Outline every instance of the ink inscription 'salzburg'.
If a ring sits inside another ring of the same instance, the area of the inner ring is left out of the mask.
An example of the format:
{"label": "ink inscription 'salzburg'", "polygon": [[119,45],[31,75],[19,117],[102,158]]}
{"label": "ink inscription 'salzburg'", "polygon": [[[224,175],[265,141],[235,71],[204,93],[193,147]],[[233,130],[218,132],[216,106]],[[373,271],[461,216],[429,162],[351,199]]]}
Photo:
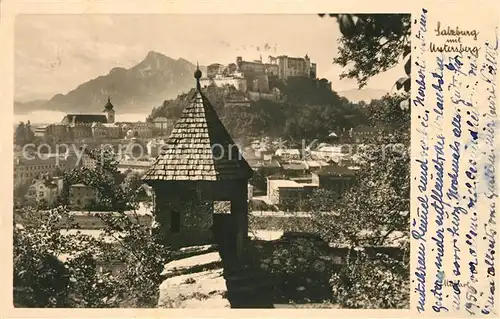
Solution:
{"label": "ink inscription 'salzburg'", "polygon": [[[467,44],[480,41],[479,30],[445,26],[438,21],[432,42],[427,40],[431,35],[427,34],[428,10],[422,9],[418,21],[414,63],[416,67],[415,94],[412,101],[418,121],[415,129],[418,148],[415,160],[417,167],[416,187],[417,193],[416,217],[412,221],[411,235],[416,249],[414,289],[418,296],[416,308],[418,312],[427,311],[427,305],[435,312],[465,311],[471,314],[491,314],[495,306],[495,278],[496,210],[495,202],[498,197],[495,175],[496,151],[495,137],[497,120],[496,101],[496,87],[498,44],[497,29],[493,41],[488,41],[481,47]],[[424,55],[427,51],[435,55],[434,67],[424,64]],[[433,41],[442,41],[444,45],[436,45]],[[429,268],[429,260],[432,260],[432,274]],[[444,260],[452,260],[449,264]]]}

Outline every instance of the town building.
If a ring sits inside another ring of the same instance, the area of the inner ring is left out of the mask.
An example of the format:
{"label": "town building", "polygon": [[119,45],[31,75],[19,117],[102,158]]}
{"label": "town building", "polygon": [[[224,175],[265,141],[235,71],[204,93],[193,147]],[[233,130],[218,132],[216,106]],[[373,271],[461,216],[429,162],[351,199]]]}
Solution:
{"label": "town building", "polygon": [[73,168],[76,164],[76,158],[71,156],[52,156],[48,155],[42,157],[33,155],[28,157],[19,157],[14,160],[14,184],[16,185],[30,183],[35,179],[39,178],[43,175],[47,174],[51,175],[55,172]]}
{"label": "town building", "polygon": [[161,131],[165,131],[169,129],[174,125],[173,121],[165,117],[157,117],[152,120],[154,128],[159,130]]}
{"label": "town building", "polygon": [[317,184],[313,183],[299,183],[295,181],[283,179],[268,179],[267,193],[269,202],[276,205],[294,205],[301,201],[306,199],[318,186]]}
{"label": "town building", "polygon": [[[143,203],[138,203],[137,209],[120,212],[91,210],[81,207],[83,206],[72,208],[69,213],[77,229],[69,230],[69,232],[79,231],[83,234],[86,233],[90,235],[94,235],[97,237],[102,234],[102,230],[106,228],[107,224],[103,220],[102,215],[113,216],[119,216],[120,213],[130,217],[130,222],[150,226],[152,223],[152,217],[151,210],[147,204]],[[106,238],[106,240],[110,239],[111,242],[115,242],[116,238]],[[63,231],[67,233],[68,229]],[[92,200],[88,202],[92,204]],[[88,233],[84,231],[88,229]]]}
{"label": "town building", "polygon": [[275,153],[273,150],[263,147],[264,148],[259,148],[255,150],[255,155],[265,161],[270,161],[274,159],[275,157]]}
{"label": "town building", "polygon": [[90,208],[91,205],[96,202],[97,198],[97,194],[96,190],[92,187],[79,183],[78,184],[74,184],[69,187],[69,204],[72,209],[81,209]]}
{"label": "town building", "polygon": [[275,155],[279,157],[280,157],[280,159],[285,161],[292,160],[299,160],[301,156],[300,151],[299,149],[287,149],[281,148],[277,150],[276,149]]}
{"label": "town building", "polygon": [[253,198],[254,190],[254,186],[250,184],[248,184],[248,199],[250,202]]}
{"label": "town building", "polygon": [[373,140],[373,139],[377,139],[391,132],[388,128],[381,128],[381,127],[361,125],[361,126],[354,127],[344,132],[343,136],[349,139],[355,143],[360,143],[369,142]]}
{"label": "town building", "polygon": [[165,141],[162,139],[151,139],[146,145],[147,153],[151,158],[156,157],[161,153],[161,149],[165,146]]}
{"label": "town building", "polygon": [[97,163],[97,161],[87,153],[85,153],[81,155],[81,156],[79,164],[82,168],[83,167],[91,169],[96,167]]}
{"label": "town building", "polygon": [[150,138],[153,136],[154,123],[146,122],[119,122],[115,124],[120,127],[122,134],[121,136],[127,139],[129,139],[133,137],[145,139]]}
{"label": "town building", "polygon": [[119,126],[114,123],[108,123],[94,122],[91,126],[92,136],[93,138],[98,139],[116,139],[120,138],[122,131],[122,130]]}
{"label": "town building", "polygon": [[120,160],[117,165],[118,171],[123,172],[121,173],[133,171],[131,172],[145,173],[151,167],[152,163],[148,160]]}
{"label": "town building", "polygon": [[107,102],[104,106],[103,114],[66,114],[63,118],[60,123],[54,123],[36,128],[35,131],[35,136],[39,137],[46,141],[60,142],[61,141],[71,141],[88,139],[101,140],[110,140],[122,138],[130,131],[132,131],[133,136],[143,138],[150,138],[153,134],[154,123],[136,122],[116,122],[115,119],[116,112],[109,96]]}
{"label": "town building", "polygon": [[334,191],[339,197],[354,184],[356,176],[356,170],[352,170],[347,167],[334,164],[329,166],[322,168],[316,172],[311,173],[312,177],[312,183],[317,184],[320,188]]}
{"label": "town building", "polygon": [[320,160],[305,160],[304,163],[309,171],[311,172],[316,171],[324,167],[326,167],[330,165],[328,162]]}
{"label": "town building", "polygon": [[83,145],[84,149],[81,150],[80,159],[78,163],[79,165],[88,168],[92,168],[96,166],[97,161],[91,154],[89,150],[94,149],[106,149],[112,150],[115,155],[115,160],[120,161],[124,160],[127,161],[133,161],[145,159],[149,159],[148,152],[146,143],[140,139],[134,138],[129,139],[121,139],[117,140],[107,141],[106,144],[96,145],[93,144],[89,145]]}
{"label": "town building", "polygon": [[268,176],[276,174],[283,172],[283,168],[281,164],[277,161],[261,160],[252,160],[254,161],[249,161],[249,164],[253,170],[263,174],[264,176]]}
{"label": "town building", "polygon": [[45,175],[40,179],[34,180],[32,184],[28,188],[25,198],[28,204],[38,204],[44,202],[49,205],[53,205],[57,202],[61,195],[63,187],[63,181],[62,177],[49,178],[49,175]]}
{"label": "town building", "polygon": [[57,143],[58,142],[70,139],[71,133],[67,125],[59,123],[52,123],[54,124],[44,125],[40,126],[34,129],[34,136],[40,138],[46,141],[52,141]]}
{"label": "town building", "polygon": [[126,139],[117,145],[119,149],[116,151],[118,160],[140,160],[148,158],[147,153],[147,145],[142,139],[134,138]]}
{"label": "town building", "polygon": [[283,171],[286,176],[293,177],[298,177],[302,176],[308,172],[308,166],[302,161],[293,161],[295,162],[282,163],[282,165]]}
{"label": "town building", "polygon": [[338,161],[350,156],[353,152],[353,148],[352,144],[332,144],[322,143],[314,150],[310,151],[311,156],[316,159],[320,160],[327,161],[331,160]]}

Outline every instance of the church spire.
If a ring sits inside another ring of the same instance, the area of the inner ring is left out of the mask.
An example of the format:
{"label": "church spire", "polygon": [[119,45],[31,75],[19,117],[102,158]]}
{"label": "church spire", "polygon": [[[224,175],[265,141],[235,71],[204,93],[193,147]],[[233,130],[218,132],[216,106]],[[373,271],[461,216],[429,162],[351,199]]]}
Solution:
{"label": "church spire", "polygon": [[114,107],[112,103],[111,102],[111,98],[109,95],[108,98],[107,102],[104,107],[104,111],[108,111],[113,110]]}

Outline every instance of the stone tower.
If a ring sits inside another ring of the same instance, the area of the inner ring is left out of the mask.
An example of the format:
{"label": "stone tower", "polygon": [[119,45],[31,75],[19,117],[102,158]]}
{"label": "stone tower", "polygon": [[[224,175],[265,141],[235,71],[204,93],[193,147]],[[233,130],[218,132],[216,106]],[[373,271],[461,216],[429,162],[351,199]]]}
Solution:
{"label": "stone tower", "polygon": [[[243,245],[248,236],[248,180],[252,175],[252,170],[241,154],[238,148],[219,118],[209,100],[203,95],[199,81],[202,75],[198,67],[195,73],[196,83],[196,90],[190,102],[175,125],[163,148],[163,153],[157,157],[150,169],[142,179],[154,189],[155,225],[159,225],[155,233],[163,242],[174,247],[202,244],[207,239],[215,241],[219,246],[219,251],[230,259],[241,256]],[[214,214],[214,203],[223,202],[229,206],[229,212],[224,214]]]}
{"label": "stone tower", "polygon": [[115,112],[114,107],[110,100],[110,97],[108,97],[108,100],[104,107],[103,113],[104,112],[105,114],[107,119],[107,123],[114,123],[115,121]]}
{"label": "stone tower", "polygon": [[308,54],[306,54],[304,59],[305,61],[305,65],[304,72],[307,77],[311,77],[311,62],[309,57]]}

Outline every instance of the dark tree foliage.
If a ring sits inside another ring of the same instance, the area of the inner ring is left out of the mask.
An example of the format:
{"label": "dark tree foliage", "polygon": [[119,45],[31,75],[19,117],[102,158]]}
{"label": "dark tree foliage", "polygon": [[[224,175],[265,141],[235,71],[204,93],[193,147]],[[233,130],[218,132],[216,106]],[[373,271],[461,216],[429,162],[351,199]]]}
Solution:
{"label": "dark tree foliage", "polygon": [[[249,107],[241,106],[225,107],[225,101],[243,97],[245,93],[237,91],[233,86],[221,87],[208,87],[203,89],[205,95],[210,101],[224,124],[232,136],[237,139],[266,136],[275,137],[285,137],[292,140],[321,138],[326,136],[331,132],[340,128],[347,128],[367,123],[365,116],[358,104],[353,104],[330,89],[328,81],[305,78],[290,78],[286,82],[280,81],[276,85],[286,98],[286,102],[280,103],[263,99],[251,102]],[[183,110],[187,105],[195,91],[180,95],[174,100],[165,101],[161,106],[154,108],[148,119],[160,116],[172,118],[179,118]]]}
{"label": "dark tree foliage", "polygon": [[137,212],[140,198],[147,207],[148,202],[144,202],[144,191],[136,173],[124,176],[118,172],[115,159],[116,155],[109,150],[94,150],[88,155],[95,160],[95,167],[87,168],[75,168],[65,173],[65,183],[82,183],[95,189],[99,193],[96,205],[110,212],[97,212],[93,214],[103,222],[102,234],[98,238],[78,232],[65,234],[61,231],[75,228],[74,217],[64,205],[54,209],[27,208],[17,209],[14,213],[14,300],[17,307],[156,307],[159,286],[162,280],[160,274],[169,258],[170,250],[158,241],[156,237],[151,235],[151,228],[149,224],[142,222]]}
{"label": "dark tree foliage", "polygon": [[[409,154],[410,136],[410,110],[402,110],[398,104],[408,96],[392,96],[388,95],[379,100],[372,101],[367,108],[371,124],[390,128],[392,132],[373,139],[359,154],[361,161],[361,168],[357,173],[355,185],[338,198],[335,193],[325,190],[319,190],[315,192],[304,207],[313,213],[313,217],[310,222],[300,225],[306,230],[318,233],[327,241],[345,244],[352,248],[371,246],[385,246],[394,244],[396,239],[401,240],[402,247],[408,254],[408,244],[410,197],[410,158]],[[374,260],[367,260],[363,254],[357,254],[349,257],[344,267],[332,277],[332,283],[334,299],[342,306],[352,308],[376,308],[407,307],[409,302],[408,286],[409,262],[394,260],[385,256],[379,256]]]}
{"label": "dark tree foliage", "polygon": [[[405,58],[404,70],[401,70],[402,77],[396,83],[397,89],[404,88],[405,92],[410,92],[410,83],[409,79],[411,66],[411,60],[410,56],[411,50],[411,18],[409,14],[332,14],[328,16],[337,18],[342,36],[339,40],[339,55],[334,59],[335,63],[347,68],[345,72],[341,74],[341,78],[353,78],[357,80],[360,88],[364,87],[369,79],[398,65]],[[320,14],[320,17],[325,17],[325,14]]]}
{"label": "dark tree foliage", "polygon": [[35,136],[33,130],[32,130],[30,121],[26,122],[28,123],[21,122],[16,126],[14,134],[14,141],[15,145],[22,146],[23,146],[29,143],[33,143],[35,140]]}
{"label": "dark tree foliage", "polygon": [[[375,138],[364,147],[356,151],[361,161],[361,168],[357,173],[355,185],[342,195],[340,199],[324,190],[320,190],[314,193],[306,206],[314,212],[335,212],[336,216],[323,216],[315,213],[315,228],[327,239],[333,241],[341,240],[352,245],[383,245],[388,243],[389,237],[393,232],[398,231],[406,232],[408,228],[408,219],[410,191],[410,171],[409,156],[410,134],[410,115],[408,110],[402,110],[399,106],[400,101],[406,99],[406,96],[392,96],[388,95],[380,100],[374,100],[368,105],[371,124],[390,128],[391,132]],[[370,231],[369,234],[363,231]]]}
{"label": "dark tree foliage", "polygon": [[[89,167],[81,166],[65,172],[63,178],[67,186],[78,183],[82,183],[87,186],[92,187],[99,194],[103,194],[106,196],[98,196],[96,203],[97,207],[93,207],[95,210],[123,212],[135,208],[138,202],[137,197],[139,191],[128,187],[124,187],[123,181],[126,177],[119,172],[117,167],[118,163],[112,150],[105,149],[95,149],[86,153],[95,163],[94,167]],[[67,189],[65,189],[65,198],[67,195]]]}

